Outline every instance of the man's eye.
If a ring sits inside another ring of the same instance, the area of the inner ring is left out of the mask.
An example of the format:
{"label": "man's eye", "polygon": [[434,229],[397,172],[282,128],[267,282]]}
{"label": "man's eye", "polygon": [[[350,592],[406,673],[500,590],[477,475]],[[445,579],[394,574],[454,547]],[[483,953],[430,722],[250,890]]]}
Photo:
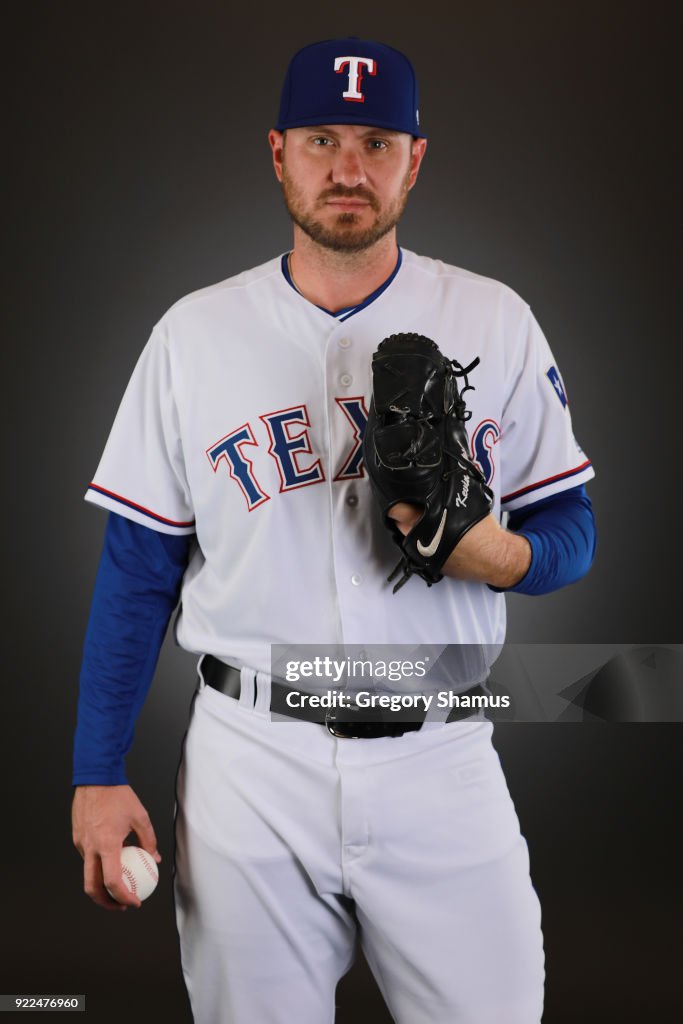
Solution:
{"label": "man's eye", "polygon": [[377,150],[382,150],[387,148],[387,144],[384,140],[376,139],[371,139],[369,143],[370,148]]}
{"label": "man's eye", "polygon": [[322,146],[331,145],[332,140],[327,137],[314,137],[312,141],[313,141],[314,145],[318,145]]}

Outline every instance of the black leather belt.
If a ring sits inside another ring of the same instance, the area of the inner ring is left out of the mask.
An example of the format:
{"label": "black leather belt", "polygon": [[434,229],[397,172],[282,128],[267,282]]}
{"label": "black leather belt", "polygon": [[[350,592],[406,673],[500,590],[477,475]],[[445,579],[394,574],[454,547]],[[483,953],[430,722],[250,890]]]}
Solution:
{"label": "black leather belt", "polygon": [[[402,735],[406,732],[420,730],[426,715],[414,709],[402,709],[400,713],[385,711],[392,720],[377,721],[379,712],[375,710],[341,708],[328,710],[308,706],[306,700],[303,707],[291,706],[287,703],[287,696],[294,693],[306,698],[313,695],[292,688],[283,681],[272,679],[270,709],[275,714],[324,725],[332,735],[341,738],[373,738]],[[223,662],[208,653],[201,660],[201,674],[206,684],[227,696],[239,700],[241,693],[241,673],[239,669]],[[446,719],[448,723],[467,718],[476,712],[476,708],[453,707]],[[457,696],[470,697],[486,693],[478,684]],[[370,713],[373,720],[368,720]]]}

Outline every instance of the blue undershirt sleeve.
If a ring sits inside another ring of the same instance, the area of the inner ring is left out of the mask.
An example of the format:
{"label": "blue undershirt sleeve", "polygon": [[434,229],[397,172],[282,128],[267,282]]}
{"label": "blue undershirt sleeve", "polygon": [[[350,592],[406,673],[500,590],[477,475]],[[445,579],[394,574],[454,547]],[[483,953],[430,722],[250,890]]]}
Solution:
{"label": "blue undershirt sleeve", "polygon": [[585,486],[581,485],[511,512],[507,528],[528,538],[532,548],[532,560],[529,570],[522,580],[506,592],[536,595],[550,593],[582,578],[590,569],[596,550],[596,530],[591,501],[586,492]]}
{"label": "blue undershirt sleeve", "polygon": [[124,760],[133,740],[135,721],[148,692],[171,615],[178,601],[183,574],[187,565],[192,537],[167,535],[110,512],[107,524],[84,643],[73,762],[73,784],[119,785],[127,783]]}

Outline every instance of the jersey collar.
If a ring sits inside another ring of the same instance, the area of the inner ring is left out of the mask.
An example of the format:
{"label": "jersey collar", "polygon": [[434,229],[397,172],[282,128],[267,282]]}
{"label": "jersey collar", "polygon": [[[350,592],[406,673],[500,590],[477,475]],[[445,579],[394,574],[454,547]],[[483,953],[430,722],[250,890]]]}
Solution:
{"label": "jersey collar", "polygon": [[[402,250],[398,246],[398,255],[395,267],[389,277],[361,303],[355,306],[347,307],[337,311],[333,312],[321,306],[316,306],[322,311],[342,323],[371,304],[388,288],[396,276],[401,266],[403,257]],[[294,283],[289,272],[288,263],[289,252],[281,256],[281,268],[283,275],[288,283],[297,293],[301,294]]]}

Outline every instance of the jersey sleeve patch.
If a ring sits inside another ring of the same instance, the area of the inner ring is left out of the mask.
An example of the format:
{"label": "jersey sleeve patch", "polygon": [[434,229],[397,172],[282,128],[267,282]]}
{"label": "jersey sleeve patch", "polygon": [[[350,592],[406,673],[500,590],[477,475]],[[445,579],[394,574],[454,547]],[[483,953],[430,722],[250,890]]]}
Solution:
{"label": "jersey sleeve patch", "polygon": [[556,366],[552,365],[546,372],[546,376],[550,382],[559,400],[564,408],[568,406],[568,401],[564,385]]}
{"label": "jersey sleeve patch", "polygon": [[85,494],[85,500],[106,509],[117,513],[131,520],[164,533],[179,535],[195,534],[195,524],[193,520],[181,522],[167,518],[129,499],[91,482]]}

